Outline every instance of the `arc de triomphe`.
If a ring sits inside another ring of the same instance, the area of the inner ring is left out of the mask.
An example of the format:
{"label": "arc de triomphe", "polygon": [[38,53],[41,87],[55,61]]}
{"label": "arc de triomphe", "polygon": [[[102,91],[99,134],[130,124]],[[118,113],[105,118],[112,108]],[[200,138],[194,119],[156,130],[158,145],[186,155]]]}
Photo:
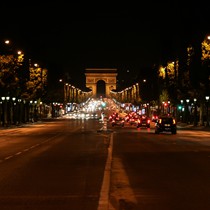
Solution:
{"label": "arc de triomphe", "polygon": [[93,94],[93,98],[97,96],[97,83],[100,81],[104,81],[105,83],[105,96],[108,97],[110,93],[110,91],[116,89],[116,85],[117,69],[115,68],[87,68],[85,69],[86,83],[86,87],[92,90]]}

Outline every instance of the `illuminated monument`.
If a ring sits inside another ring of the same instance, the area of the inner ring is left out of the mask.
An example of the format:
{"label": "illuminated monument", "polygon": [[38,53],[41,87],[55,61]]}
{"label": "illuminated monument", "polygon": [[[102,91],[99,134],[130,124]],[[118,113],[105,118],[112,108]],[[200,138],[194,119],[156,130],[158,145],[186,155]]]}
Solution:
{"label": "illuminated monument", "polygon": [[93,96],[94,97],[98,97],[101,95],[104,97],[109,97],[110,93],[111,90],[115,90],[116,89],[116,85],[117,69],[115,68],[87,68],[85,69],[86,83],[86,87],[92,90]]}

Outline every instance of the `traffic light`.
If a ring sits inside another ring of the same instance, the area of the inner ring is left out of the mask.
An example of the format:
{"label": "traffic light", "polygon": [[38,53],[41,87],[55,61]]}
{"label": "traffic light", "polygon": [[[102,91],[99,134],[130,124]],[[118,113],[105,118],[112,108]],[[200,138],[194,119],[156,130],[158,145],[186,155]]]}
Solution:
{"label": "traffic light", "polygon": [[180,105],[177,107],[179,108],[177,109],[181,111],[182,109],[182,105]]}
{"label": "traffic light", "polygon": [[106,107],[106,103],[104,102],[101,103],[102,107]]}

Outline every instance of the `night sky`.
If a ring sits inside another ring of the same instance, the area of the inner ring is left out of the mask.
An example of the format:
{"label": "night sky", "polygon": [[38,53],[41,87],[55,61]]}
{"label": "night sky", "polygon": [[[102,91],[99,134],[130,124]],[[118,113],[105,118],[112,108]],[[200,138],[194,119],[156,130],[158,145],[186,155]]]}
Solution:
{"label": "night sky", "polygon": [[2,40],[7,38],[12,40],[13,46],[24,50],[27,56],[49,70],[49,78],[54,81],[66,74],[77,86],[82,86],[85,81],[84,73],[86,68],[118,68],[118,74],[123,74],[128,71],[134,76],[142,73],[147,69],[155,64],[160,63],[164,56],[173,57],[177,47],[201,31],[209,32],[210,25],[209,20],[208,7],[204,5],[200,6],[197,4],[184,6],[178,3],[174,4],[170,1],[170,5],[155,5],[151,3],[145,6],[128,4],[122,5],[98,5],[92,4],[72,6],[67,4],[59,5],[51,3],[47,6],[40,5],[26,6],[6,6],[1,13],[1,26],[0,37]]}

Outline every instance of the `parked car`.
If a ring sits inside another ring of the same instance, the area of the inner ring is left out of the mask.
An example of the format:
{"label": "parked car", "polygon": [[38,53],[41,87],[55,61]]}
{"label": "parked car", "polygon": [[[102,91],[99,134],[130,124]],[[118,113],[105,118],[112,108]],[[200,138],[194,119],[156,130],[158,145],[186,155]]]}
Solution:
{"label": "parked car", "polygon": [[162,116],[156,121],[155,126],[155,133],[158,134],[161,132],[171,132],[172,134],[176,134],[177,132],[177,127],[175,118],[174,118],[171,116]]}
{"label": "parked car", "polygon": [[149,117],[144,115],[142,115],[142,116],[138,118],[137,123],[137,128],[141,127],[145,127],[150,128],[150,123],[151,121]]}

